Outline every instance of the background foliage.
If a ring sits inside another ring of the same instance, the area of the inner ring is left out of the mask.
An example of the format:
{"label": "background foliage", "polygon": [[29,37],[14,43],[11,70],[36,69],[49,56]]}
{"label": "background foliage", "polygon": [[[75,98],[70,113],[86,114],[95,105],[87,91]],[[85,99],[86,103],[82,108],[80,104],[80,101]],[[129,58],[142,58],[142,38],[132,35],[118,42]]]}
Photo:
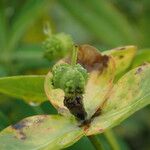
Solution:
{"label": "background foliage", "polygon": [[[15,0],[11,1],[7,0],[0,0],[0,77],[6,76],[24,74],[46,74],[53,63],[46,60],[43,56],[44,52],[42,48],[42,42],[45,38],[44,31],[43,33],[44,27],[48,22],[53,33],[62,32],[69,33],[73,38],[75,42],[80,44],[84,43],[88,43],[95,46],[101,50],[105,50],[124,45],[137,45],[139,49],[138,53],[130,68],[134,67],[146,61],[150,61],[150,27],[149,29],[150,21],[150,0],[128,0],[124,1],[120,0],[81,0],[72,1],[62,0],[21,0],[23,1]],[[127,150],[131,149],[140,150],[148,150],[150,146],[149,142],[150,138],[150,122],[149,117],[150,109],[149,106],[134,115],[119,126],[115,128],[115,134],[119,141],[121,148]],[[43,102],[40,106],[33,103],[30,105],[22,100],[18,99],[13,99],[5,95],[0,95],[0,130],[11,124],[15,123],[28,116],[39,114],[54,114],[56,112],[49,102]],[[86,137],[68,149],[87,149],[92,150],[94,149]],[[102,134],[98,136],[103,142],[104,147],[109,150],[110,148],[107,143],[105,138]]]}

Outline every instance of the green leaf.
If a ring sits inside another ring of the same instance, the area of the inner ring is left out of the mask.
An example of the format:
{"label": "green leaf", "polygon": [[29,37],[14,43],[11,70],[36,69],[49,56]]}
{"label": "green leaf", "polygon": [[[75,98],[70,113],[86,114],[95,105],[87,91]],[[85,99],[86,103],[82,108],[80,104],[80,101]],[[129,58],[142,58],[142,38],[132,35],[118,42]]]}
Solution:
{"label": "green leaf", "polygon": [[100,17],[93,11],[87,7],[86,6],[84,2],[78,0],[74,1],[73,1],[62,0],[58,2],[70,13],[68,14],[70,14],[83,25],[83,27],[89,31],[97,38],[104,43],[113,46],[115,46],[119,44],[122,45],[124,42],[125,40],[122,35],[121,37],[120,35],[112,25],[104,18]]}
{"label": "green leaf", "polygon": [[[25,46],[23,47],[19,48],[21,49],[17,49],[17,51],[10,56],[10,61],[14,61],[18,63],[24,62],[33,61],[33,62],[38,60],[39,61],[40,59],[40,62],[43,58],[43,53],[41,48],[37,46]],[[0,63],[4,63],[5,61],[5,53],[2,53],[0,56]],[[30,65],[28,64],[26,63],[26,65]]]}
{"label": "green leaf", "polygon": [[6,21],[6,17],[5,13],[4,2],[2,1],[0,1],[0,34],[1,32],[0,37],[0,50],[3,50],[6,42],[6,27],[7,29]]}
{"label": "green leaf", "polygon": [[33,116],[25,119],[15,125],[10,126],[2,131],[0,134],[0,149],[3,150],[36,150],[47,150],[54,149],[56,150],[61,149],[67,147],[71,145],[80,139],[83,135],[83,130],[77,126],[77,122],[72,118],[66,118],[62,116],[56,115],[40,115],[38,116]]}
{"label": "green leaf", "polygon": [[17,16],[14,16],[13,23],[10,35],[9,35],[10,37],[8,45],[8,50],[12,51],[20,39],[21,37],[32,23],[37,19],[42,12],[41,9],[43,9],[48,6],[45,4],[49,1],[45,0],[35,0],[37,1],[33,0],[28,0],[30,1],[26,1],[25,5],[22,8],[20,12],[15,15]]}
{"label": "green leaf", "polygon": [[47,99],[44,90],[44,82],[45,76],[35,75],[30,75],[28,76],[18,76],[6,77],[0,78],[0,93],[6,94],[17,98],[26,100],[28,102],[35,102],[39,103],[46,100]]}
{"label": "green leaf", "polygon": [[122,47],[118,47],[111,50],[109,50],[102,53],[108,55],[113,56],[114,60],[115,60],[116,70],[116,75],[118,75],[126,70],[130,65],[135,55],[137,49],[136,46],[126,46]]}
{"label": "green leaf", "polygon": [[1,111],[0,112],[0,130],[1,130],[7,126],[9,125],[9,121],[6,115]]}
{"label": "green leaf", "polygon": [[[100,19],[102,19],[107,22],[110,26],[109,28],[111,28],[124,39],[124,42],[128,42],[132,43],[135,39],[135,35],[133,31],[134,31],[131,24],[129,24],[129,23],[125,16],[121,13],[119,11],[111,1],[101,0],[102,1],[96,0],[84,0],[81,2],[83,6],[85,3],[87,7],[88,6],[90,10],[92,9],[95,13],[95,15],[98,15]],[[123,27],[124,29],[121,28]]]}
{"label": "green leaf", "polygon": [[140,65],[141,65],[146,62],[150,62],[150,49],[149,48],[147,49],[142,49],[138,51],[134,59],[131,67],[134,68]]}
{"label": "green leaf", "polygon": [[95,150],[95,149],[92,144],[86,136],[82,138],[77,142],[73,145],[65,149],[66,150]]}
{"label": "green leaf", "polygon": [[145,106],[149,104],[150,104],[150,64],[147,64],[134,69],[130,71],[122,77],[114,87],[110,93],[110,95],[105,105],[103,106],[102,111],[100,116],[94,119],[88,132],[87,135],[93,134],[101,132],[104,132],[106,129],[111,128],[119,124],[125,119],[132,115],[135,112],[141,109]]}

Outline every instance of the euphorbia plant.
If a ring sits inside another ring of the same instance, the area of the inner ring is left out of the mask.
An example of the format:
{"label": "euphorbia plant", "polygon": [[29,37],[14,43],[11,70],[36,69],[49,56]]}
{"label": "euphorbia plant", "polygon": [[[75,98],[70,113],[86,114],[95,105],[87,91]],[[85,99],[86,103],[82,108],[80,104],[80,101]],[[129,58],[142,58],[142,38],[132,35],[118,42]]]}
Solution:
{"label": "euphorbia plant", "polygon": [[[31,100],[40,102],[48,98],[52,104],[58,111],[58,115],[40,115],[29,117],[14,125],[8,127],[0,133],[0,150],[30,150],[37,149],[41,150],[58,149],[62,149],[71,145],[84,136],[88,136],[91,140],[94,140],[94,135],[104,132],[117,125],[132,114],[150,103],[150,64],[146,63],[138,67],[131,70],[118,79],[121,75],[129,66],[135,54],[136,50],[136,46],[126,46],[117,48],[101,53],[95,48],[89,45],[72,46],[72,54],[67,56],[63,54],[64,58],[57,62],[47,76],[26,76],[0,78],[0,92],[4,93],[24,99],[28,101]],[[101,148],[97,145],[95,145],[96,150]]]}

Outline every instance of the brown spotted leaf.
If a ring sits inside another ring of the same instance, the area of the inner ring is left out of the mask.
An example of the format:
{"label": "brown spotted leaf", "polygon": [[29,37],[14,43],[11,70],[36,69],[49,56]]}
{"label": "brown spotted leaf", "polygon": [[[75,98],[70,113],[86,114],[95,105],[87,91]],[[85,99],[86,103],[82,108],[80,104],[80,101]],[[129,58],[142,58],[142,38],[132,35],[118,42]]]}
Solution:
{"label": "brown spotted leaf", "polygon": [[110,95],[107,101],[103,107],[102,111],[100,116],[96,117],[93,121],[89,130],[86,135],[96,134],[97,133],[104,132],[106,129],[111,128],[117,125],[122,121],[127,118],[135,112],[147,105],[150,104],[150,64],[146,64],[146,65],[141,66],[130,71],[122,77],[114,87],[112,90]]}
{"label": "brown spotted leaf", "polygon": [[103,52],[103,54],[104,54],[108,55],[113,56],[114,60],[115,60],[116,70],[116,75],[117,75],[123,72],[130,66],[133,59],[135,55],[137,48],[138,47],[134,46],[130,45],[132,46],[126,46],[114,48],[114,49]]}
{"label": "brown spotted leaf", "polygon": [[45,150],[56,149],[54,150],[62,149],[71,145],[80,139],[83,135],[83,131],[77,125],[76,121],[73,119],[66,118],[58,115],[41,115],[37,116],[33,116],[25,119],[15,125],[11,126],[8,127],[1,132],[0,133],[0,150]]}
{"label": "brown spotted leaf", "polygon": [[115,73],[115,66],[114,61],[111,56],[103,55],[95,48],[89,45],[81,45],[79,48],[78,58],[78,62],[85,68],[88,70],[89,74],[89,76],[87,84],[85,87],[85,92],[83,100],[85,109],[88,115],[88,119],[92,117],[94,115],[99,115],[96,113],[100,113],[100,106],[104,103],[108,93],[111,88]]}
{"label": "brown spotted leaf", "polygon": [[100,52],[94,47],[90,45],[86,44],[82,45],[80,45],[78,51],[78,63],[80,64],[90,72],[93,72],[91,71],[96,70],[103,71],[103,69],[107,66],[108,60],[109,59],[106,55],[102,56]]}
{"label": "brown spotted leaf", "polygon": [[100,70],[94,71],[93,71],[89,74],[89,78],[86,86],[85,87],[85,92],[83,100],[86,112],[87,112],[89,118],[99,111],[101,111],[100,108],[101,110],[100,106],[105,102],[105,99],[107,99],[107,95],[109,92],[112,86],[112,84],[114,77],[114,72],[115,74],[114,67],[114,63],[112,58],[110,57],[109,56],[108,66],[104,68],[102,72]]}

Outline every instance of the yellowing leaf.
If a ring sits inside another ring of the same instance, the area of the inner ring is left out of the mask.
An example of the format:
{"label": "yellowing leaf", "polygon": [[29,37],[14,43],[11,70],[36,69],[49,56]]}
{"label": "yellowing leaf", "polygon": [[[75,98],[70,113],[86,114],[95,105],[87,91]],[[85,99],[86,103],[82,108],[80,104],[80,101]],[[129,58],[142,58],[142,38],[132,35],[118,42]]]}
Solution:
{"label": "yellowing leaf", "polygon": [[83,131],[77,125],[76,121],[73,119],[65,118],[61,116],[57,115],[38,115],[40,116],[35,116],[27,118],[16,124],[17,125],[10,126],[2,131],[1,133],[0,131],[0,149],[3,150],[47,150],[54,149],[56,150],[61,149],[67,147],[71,145],[80,139],[83,135]]}
{"label": "yellowing leaf", "polygon": [[114,49],[103,52],[103,54],[104,54],[108,55],[113,56],[114,60],[115,60],[116,70],[116,75],[117,75],[125,71],[130,65],[135,55],[137,48],[138,47],[134,46],[130,45],[132,46],[126,46],[114,48]]}
{"label": "yellowing leaf", "polygon": [[45,80],[44,86],[46,94],[52,105],[57,109],[58,113],[69,116],[71,115],[68,109],[66,109],[68,108],[64,106],[64,101],[63,103],[64,99],[64,91],[61,89],[55,89],[53,88],[51,80],[53,76],[51,72],[49,72],[46,77]]}
{"label": "yellowing leaf", "polygon": [[134,69],[129,72],[123,76],[113,88],[109,97],[106,104],[104,105],[100,116],[96,117],[93,121],[89,130],[86,135],[96,134],[97,133],[103,132],[107,129],[119,124],[122,121],[131,115],[135,112],[147,105],[150,104],[150,64],[147,64]]}
{"label": "yellowing leaf", "polygon": [[89,74],[89,79],[87,84],[85,88],[85,92],[83,100],[86,112],[87,112],[88,116],[89,119],[91,117],[95,114],[93,113],[99,113],[96,111],[101,111],[101,110],[100,106],[104,104],[106,97],[107,99],[107,94],[108,94],[112,86],[112,84],[114,76],[114,65],[113,61],[110,56],[108,64],[109,65],[105,68],[104,69],[102,73],[101,73],[98,71],[94,71]]}
{"label": "yellowing leaf", "polygon": [[99,52],[96,48],[86,44],[84,45],[82,45],[79,47],[78,62],[89,71],[89,76],[87,84],[85,87],[85,92],[83,100],[84,106],[88,116],[87,117],[88,119],[92,117],[95,113],[99,113],[99,112],[101,108],[100,107],[104,102],[107,96],[107,94],[111,88],[115,73],[115,66],[114,61],[111,56],[103,55]]}

